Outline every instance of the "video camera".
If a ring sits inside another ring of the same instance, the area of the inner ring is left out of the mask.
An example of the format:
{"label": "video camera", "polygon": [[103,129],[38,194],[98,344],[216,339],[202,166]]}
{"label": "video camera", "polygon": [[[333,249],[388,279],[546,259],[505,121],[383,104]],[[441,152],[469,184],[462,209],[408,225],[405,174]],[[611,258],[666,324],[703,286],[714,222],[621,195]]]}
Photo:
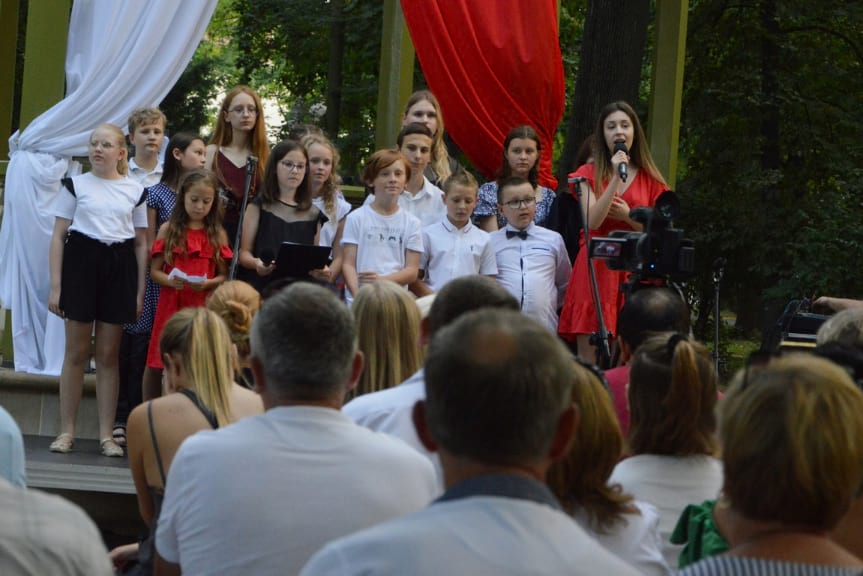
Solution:
{"label": "video camera", "polygon": [[635,280],[656,279],[682,280],[692,275],[694,271],[694,241],[684,238],[682,230],[673,228],[673,220],[679,216],[680,208],[679,202],[674,192],[669,190],[662,193],[657,199],[654,208],[640,207],[631,211],[630,216],[633,220],[642,224],[644,228],[644,232],[628,231],[612,231],[609,237],[591,238],[590,257],[605,260],[609,269],[635,272]]}

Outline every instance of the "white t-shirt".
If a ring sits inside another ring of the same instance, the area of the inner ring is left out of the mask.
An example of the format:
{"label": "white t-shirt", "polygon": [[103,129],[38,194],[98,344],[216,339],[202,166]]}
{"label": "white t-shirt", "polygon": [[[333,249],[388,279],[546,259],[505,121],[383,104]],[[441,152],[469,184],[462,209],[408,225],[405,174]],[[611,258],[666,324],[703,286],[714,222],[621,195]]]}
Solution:
{"label": "white t-shirt", "polygon": [[507,238],[507,231],[516,231],[509,225],[490,234],[490,243],[495,253],[498,271],[497,280],[514,295],[519,302],[522,312],[538,321],[556,333],[559,319],[557,312],[562,305],[572,269],[564,242],[560,234],[532,223],[525,229],[527,236],[524,240],[517,236]]}
{"label": "white t-shirt", "polygon": [[325,203],[323,197],[319,197],[313,198],[312,202],[320,211],[326,215],[328,219],[321,227],[319,238],[319,245],[332,247],[338,230],[339,223],[351,212],[352,208],[351,204],[344,198],[343,194],[340,190],[336,190],[334,199],[336,215],[336,218],[332,218],[331,215],[325,212]]}
{"label": "white t-shirt", "polygon": [[302,571],[301,576],[336,575],[382,575],[409,574],[413,576],[462,574],[474,576],[529,575],[605,575],[624,576],[637,574],[636,570],[606,551],[591,538],[566,514],[545,504],[520,499],[491,496],[477,496],[446,502],[438,502],[419,512],[332,542],[314,556]]}
{"label": "white t-shirt", "polygon": [[125,241],[135,237],[135,228],[147,228],[147,210],[143,187],[137,182],[127,177],[114,180],[100,178],[91,173],[86,173],[72,178],[75,195],[65,187],[61,188],[55,203],[55,216],[72,220],[69,230],[78,232],[96,240],[109,244]]}
{"label": "white t-shirt", "polygon": [[581,527],[601,544],[604,548],[636,569],[644,576],[668,576],[671,571],[663,555],[663,547],[659,529],[659,514],[653,506],[647,503],[636,500],[631,503],[639,510],[640,514],[625,514],[622,521],[616,524],[605,534],[591,529],[587,515],[582,509],[573,516]]}
{"label": "white t-shirt", "polygon": [[435,293],[454,278],[473,274],[496,275],[498,271],[497,267],[496,256],[489,242],[489,234],[473,225],[470,221],[460,229],[454,226],[446,216],[436,223],[422,228],[424,252],[421,258],[420,269],[425,270],[424,281]]}
{"label": "white t-shirt", "polygon": [[[423,185],[419,192],[415,195],[405,189],[399,197],[399,206],[419,219],[423,227],[437,223],[446,215],[446,207],[444,201],[444,194],[442,190],[433,184],[424,176]],[[369,194],[364,201],[364,207],[369,205],[375,200],[375,194]]]}
{"label": "white t-shirt", "polygon": [[315,551],[331,540],[425,507],[436,494],[434,471],[428,460],[396,439],[357,426],[337,410],[308,406],[270,408],[265,414],[246,418],[223,429],[198,433],[184,441],[171,465],[156,536],[156,547],[160,555],[171,563],[180,563],[184,575],[207,574],[233,575],[296,574]]}
{"label": "white t-shirt", "polygon": [[637,500],[651,503],[660,514],[659,527],[663,545],[663,552],[669,566],[675,570],[678,565],[678,557],[683,546],[670,544],[670,537],[685,507],[690,504],[699,504],[706,500],[716,498],[721,489],[723,481],[723,470],[721,460],[708,456],[677,457],[644,454],[630,457],[617,464],[608,483],[620,483],[624,492],[633,495]]}
{"label": "white t-shirt", "polygon": [[366,205],[350,213],[347,218],[342,239],[342,245],[353,244],[357,246],[356,268],[357,272],[373,271],[381,275],[388,275],[404,269],[406,265],[406,250],[423,253],[421,225],[419,220],[402,209],[391,215],[381,215],[370,206]]}

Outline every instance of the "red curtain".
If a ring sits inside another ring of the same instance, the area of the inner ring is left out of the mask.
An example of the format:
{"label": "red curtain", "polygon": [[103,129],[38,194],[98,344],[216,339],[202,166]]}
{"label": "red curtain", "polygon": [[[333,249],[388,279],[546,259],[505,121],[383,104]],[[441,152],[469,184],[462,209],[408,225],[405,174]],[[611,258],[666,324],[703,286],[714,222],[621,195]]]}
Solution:
{"label": "red curtain", "polygon": [[514,127],[527,124],[536,128],[542,142],[540,182],[553,188],[556,184],[551,168],[552,138],[563,113],[565,93],[563,67],[558,36],[556,0],[400,0],[419,61],[430,89],[438,99],[441,106],[446,130],[480,172],[490,179],[494,177],[502,162],[502,143],[507,133]]}

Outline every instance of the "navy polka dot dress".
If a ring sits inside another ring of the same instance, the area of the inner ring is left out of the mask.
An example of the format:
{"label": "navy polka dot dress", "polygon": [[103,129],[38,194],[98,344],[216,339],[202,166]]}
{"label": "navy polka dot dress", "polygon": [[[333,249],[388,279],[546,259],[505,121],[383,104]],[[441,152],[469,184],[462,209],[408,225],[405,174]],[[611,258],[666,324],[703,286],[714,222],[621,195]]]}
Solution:
{"label": "navy polka dot dress", "polygon": [[[138,322],[124,325],[124,330],[131,334],[148,334],[152,331],[152,327],[159,296],[159,285],[151,280],[148,265],[146,275],[146,283],[143,312]],[[170,187],[161,182],[147,189],[147,207],[156,210],[156,232],[168,219],[175,206],[177,195]]]}

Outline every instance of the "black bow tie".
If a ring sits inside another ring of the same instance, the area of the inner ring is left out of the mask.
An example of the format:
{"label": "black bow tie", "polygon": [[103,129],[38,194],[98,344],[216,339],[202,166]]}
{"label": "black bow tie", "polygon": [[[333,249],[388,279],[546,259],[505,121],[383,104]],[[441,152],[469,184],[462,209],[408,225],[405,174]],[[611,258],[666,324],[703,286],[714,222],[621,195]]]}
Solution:
{"label": "black bow tie", "polygon": [[506,234],[507,240],[517,236],[523,240],[527,239],[528,234],[526,230],[522,230],[516,231],[507,229]]}

